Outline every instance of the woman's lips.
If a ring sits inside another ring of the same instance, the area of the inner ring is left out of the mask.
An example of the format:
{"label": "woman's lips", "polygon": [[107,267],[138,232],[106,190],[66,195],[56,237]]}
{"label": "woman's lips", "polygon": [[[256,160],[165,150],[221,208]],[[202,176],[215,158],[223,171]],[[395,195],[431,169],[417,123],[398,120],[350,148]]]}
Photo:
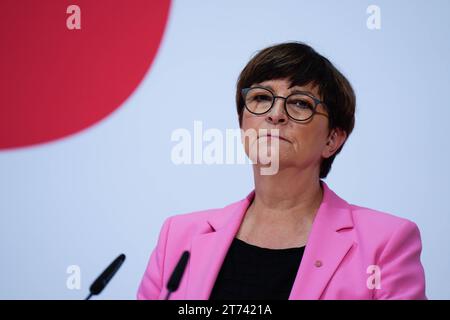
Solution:
{"label": "woman's lips", "polygon": [[289,142],[290,144],[290,141],[284,137],[280,135],[268,133],[269,134],[262,135],[258,138],[264,137],[269,138],[275,138],[280,140],[281,141]]}

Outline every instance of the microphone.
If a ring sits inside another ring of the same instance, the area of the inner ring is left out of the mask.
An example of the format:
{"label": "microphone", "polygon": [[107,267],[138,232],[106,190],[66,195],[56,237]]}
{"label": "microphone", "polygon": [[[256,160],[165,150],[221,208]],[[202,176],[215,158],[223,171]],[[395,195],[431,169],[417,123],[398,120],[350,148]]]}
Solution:
{"label": "microphone", "polygon": [[87,296],[85,300],[89,300],[93,295],[97,295],[100,294],[121,266],[125,260],[126,257],[125,254],[120,254],[101,274],[91,285],[90,288],[90,292],[88,296]]}
{"label": "microphone", "polygon": [[188,261],[190,256],[190,252],[188,251],[184,251],[181,256],[167,284],[167,288],[168,292],[166,296],[165,300],[168,300],[172,292],[176,291],[178,288],[185,270]]}

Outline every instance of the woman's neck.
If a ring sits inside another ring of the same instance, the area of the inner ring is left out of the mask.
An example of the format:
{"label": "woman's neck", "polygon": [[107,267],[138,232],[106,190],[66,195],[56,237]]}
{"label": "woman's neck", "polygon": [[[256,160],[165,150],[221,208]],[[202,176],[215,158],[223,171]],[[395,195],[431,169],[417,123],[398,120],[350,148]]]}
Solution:
{"label": "woman's neck", "polygon": [[284,169],[272,176],[265,176],[259,175],[259,169],[255,168],[255,197],[247,210],[243,221],[237,234],[238,238],[258,246],[276,249],[305,246],[315,216],[323,198],[323,192],[317,173],[307,175],[305,171],[301,172],[296,169]]}
{"label": "woman's neck", "polygon": [[323,191],[317,173],[305,171],[301,171],[296,168],[286,168],[282,169],[275,175],[260,175],[258,167],[254,169],[255,185],[255,197],[252,204],[252,212],[258,214],[261,219],[276,215],[278,221],[292,222],[307,219],[312,221],[316,212],[322,201],[323,195]]}

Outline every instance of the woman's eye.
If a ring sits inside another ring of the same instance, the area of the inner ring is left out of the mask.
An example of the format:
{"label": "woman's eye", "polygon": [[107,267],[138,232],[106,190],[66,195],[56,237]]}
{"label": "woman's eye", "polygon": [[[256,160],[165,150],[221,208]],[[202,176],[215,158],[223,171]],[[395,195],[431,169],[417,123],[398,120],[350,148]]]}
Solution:
{"label": "woman's eye", "polygon": [[271,99],[272,98],[266,95],[259,95],[255,97],[254,100],[260,102],[270,101]]}
{"label": "woman's eye", "polygon": [[307,108],[311,109],[312,107],[307,101],[299,100],[294,100],[296,101],[292,101],[288,103],[294,106],[294,107],[301,108]]}

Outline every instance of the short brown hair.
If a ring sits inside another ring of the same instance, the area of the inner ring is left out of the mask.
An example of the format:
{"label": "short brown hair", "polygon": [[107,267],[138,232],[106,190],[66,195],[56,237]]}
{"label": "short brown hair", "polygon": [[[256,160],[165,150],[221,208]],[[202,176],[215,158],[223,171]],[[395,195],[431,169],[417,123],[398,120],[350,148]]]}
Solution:
{"label": "short brown hair", "polygon": [[[254,84],[269,80],[280,79],[289,79],[292,86],[296,85],[301,86],[311,84],[318,87],[318,91],[327,108],[329,115],[329,130],[338,128],[344,131],[349,137],[354,127],[356,99],[352,86],[346,78],[329,60],[318,53],[312,47],[300,42],[289,42],[271,46],[260,51],[250,60],[241,72],[237,81],[236,102],[240,127],[242,123],[242,117],[244,110],[244,101],[240,90]],[[319,178],[324,178],[328,175],[335,157],[343,148],[344,144],[330,157],[321,162]]]}

